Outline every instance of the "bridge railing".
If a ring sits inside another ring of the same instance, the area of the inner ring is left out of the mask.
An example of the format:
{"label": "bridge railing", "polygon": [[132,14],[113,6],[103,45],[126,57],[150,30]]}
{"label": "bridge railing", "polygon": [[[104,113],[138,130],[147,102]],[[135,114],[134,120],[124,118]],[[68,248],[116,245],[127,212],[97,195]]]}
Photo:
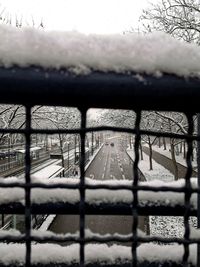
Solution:
{"label": "bridge railing", "polygon": [[[26,140],[25,175],[25,181],[21,182],[16,179],[0,179],[0,195],[4,196],[6,190],[10,197],[0,197],[0,207],[1,213],[14,214],[25,214],[25,233],[14,233],[2,231],[0,237],[0,262],[1,266],[8,265],[15,266],[19,265],[62,266],[77,265],[100,266],[150,266],[183,266],[196,265],[200,240],[198,231],[195,236],[190,233],[189,217],[199,215],[198,197],[200,190],[197,179],[191,179],[192,169],[192,161],[191,163],[193,140],[200,141],[200,136],[194,134],[194,125],[192,116],[200,112],[199,100],[200,96],[200,80],[195,78],[184,78],[167,75],[160,77],[149,76],[144,74],[141,81],[134,73],[124,74],[94,72],[82,75],[76,75],[64,70],[45,70],[35,67],[30,68],[22,68],[0,69],[0,91],[2,104],[17,104],[24,105],[26,112],[26,124],[24,129],[0,129],[0,133],[17,133],[24,134]],[[135,136],[135,142],[133,150],[135,157],[133,172],[133,178],[132,182],[110,183],[92,182],[86,179],[84,167],[85,157],[85,133],[106,130],[128,133]],[[80,180],[73,181],[60,179],[58,183],[50,181],[43,183],[32,182],[30,178],[31,159],[30,154],[31,134],[56,134],[58,133],[69,134],[79,134],[81,139],[80,172]],[[175,138],[187,141],[187,171],[183,185],[176,182],[168,187],[164,184],[157,186],[147,182],[139,183],[139,147],[141,136],[146,134],[152,136]],[[31,129],[31,107],[38,105],[77,107],[81,114],[81,127],[77,129]],[[161,236],[142,236],[138,230],[138,219],[139,215],[183,216],[185,233],[183,238],[165,238]],[[31,231],[31,214],[78,214],[80,218],[80,225],[79,234],[58,235],[46,233],[39,233]],[[188,121],[188,128],[186,134],[173,133],[147,130],[140,127],[142,110],[169,111],[183,112],[186,116]],[[132,234],[127,236],[117,235],[98,235],[85,231],[85,214],[118,215],[131,215],[133,219]],[[136,112],[135,124],[127,128],[105,126],[88,128],[86,113],[89,108],[129,109]],[[120,246],[102,246],[114,242],[132,242],[132,247]],[[108,198],[97,197],[94,192],[100,190],[106,190]],[[55,245],[55,242],[62,244],[64,242],[74,242],[79,245],[70,245],[66,247]],[[66,194],[60,195],[58,190],[65,190]],[[14,255],[9,256],[11,249]],[[52,202],[52,193],[55,198]],[[193,104],[187,105],[186,101]]]}

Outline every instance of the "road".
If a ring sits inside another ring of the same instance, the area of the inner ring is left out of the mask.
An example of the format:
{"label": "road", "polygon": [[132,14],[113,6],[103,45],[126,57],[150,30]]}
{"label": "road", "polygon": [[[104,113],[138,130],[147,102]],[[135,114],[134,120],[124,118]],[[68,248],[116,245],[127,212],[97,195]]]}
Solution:
{"label": "road", "polygon": [[[132,179],[133,175],[133,167],[132,162],[129,158],[126,152],[126,148],[125,141],[122,140],[122,135],[116,134],[113,138],[109,138],[87,170],[86,173],[86,177],[89,177],[93,179],[103,180],[114,179]],[[86,228],[88,228],[93,232],[102,234],[109,233],[113,233],[128,234],[132,232],[132,216],[97,216],[91,215],[86,217]],[[79,230],[79,216],[69,215],[58,215],[52,224],[49,230],[50,230],[56,233],[73,233]],[[146,218],[140,217],[139,222],[139,228],[145,232],[146,226]],[[110,145],[114,142],[114,146]]]}

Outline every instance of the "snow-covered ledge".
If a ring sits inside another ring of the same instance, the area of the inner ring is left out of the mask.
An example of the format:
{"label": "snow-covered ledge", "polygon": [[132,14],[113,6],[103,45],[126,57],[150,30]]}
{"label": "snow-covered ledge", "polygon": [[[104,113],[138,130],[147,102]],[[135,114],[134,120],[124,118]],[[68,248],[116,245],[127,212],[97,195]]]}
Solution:
{"label": "snow-covered ledge", "polygon": [[[54,68],[58,69],[65,68],[76,74],[87,74],[92,71],[113,72],[119,73],[132,72],[151,74],[159,76],[163,73],[168,73],[186,77],[191,76],[195,76],[200,77],[200,49],[198,45],[190,44],[179,41],[169,35],[159,32],[150,33],[145,35],[133,34],[95,35],[86,35],[76,32],[62,32],[39,30],[31,28],[17,28],[5,25],[0,25],[0,38],[1,42],[0,49],[0,66],[7,67],[17,66],[21,67],[36,66],[46,68]],[[137,78],[142,80],[142,76]]]}
{"label": "snow-covered ledge", "polygon": [[[54,189],[38,188],[33,188],[31,191],[31,200],[34,205],[52,204],[65,203],[73,206],[79,203],[79,189],[62,189],[58,188]],[[89,205],[104,205],[103,204],[116,206],[121,203],[121,204],[129,206],[133,200],[133,195],[131,190],[123,189],[118,190],[98,189],[86,189],[86,204]],[[177,206],[184,207],[184,193],[169,192],[170,190],[166,192],[139,191],[138,193],[139,205],[144,207],[145,205],[150,206],[160,206],[173,207]],[[23,206],[25,202],[24,199],[24,189],[20,188],[9,188],[5,187],[0,189],[0,205],[9,205],[13,203],[17,203]],[[50,180],[41,178],[39,179],[32,179],[33,184],[37,183],[40,185],[50,185],[48,186],[59,184],[65,186],[79,186],[79,179],[75,178],[55,178]],[[149,188],[153,187],[159,189],[159,187],[169,187],[169,189],[182,189],[185,185],[185,179],[181,179],[177,181],[167,182],[156,180],[145,182],[140,182],[139,186],[146,186]],[[123,186],[131,189],[132,184],[132,180],[105,180],[101,181],[87,178],[85,180],[86,185],[91,186]],[[5,186],[14,183],[21,183],[24,181],[16,177],[4,179],[0,179],[0,183],[4,184]],[[196,210],[197,206],[197,197],[196,193],[193,193],[191,199],[191,209]],[[193,189],[197,188],[197,178],[191,178],[191,185]]]}
{"label": "snow-covered ledge", "polygon": [[[57,264],[72,265],[79,263],[79,244],[74,244],[66,247],[54,244],[33,244],[32,249],[31,260],[33,265],[46,265],[53,264],[53,266]],[[131,251],[131,247],[116,245],[109,246],[104,244],[90,244],[85,246],[85,264],[95,264],[97,267],[105,264],[121,266],[124,264],[131,263],[132,256]],[[157,266],[162,266],[162,264],[167,262],[173,266],[176,264],[181,264],[184,251],[183,246],[177,245],[161,246],[150,243],[141,245],[137,249],[138,260],[139,264],[151,262],[157,264]],[[25,245],[21,244],[0,244],[0,264],[5,266],[12,265],[22,265],[25,261]],[[194,266],[195,266],[197,258],[197,249],[196,245],[190,245],[190,253],[188,262]]]}

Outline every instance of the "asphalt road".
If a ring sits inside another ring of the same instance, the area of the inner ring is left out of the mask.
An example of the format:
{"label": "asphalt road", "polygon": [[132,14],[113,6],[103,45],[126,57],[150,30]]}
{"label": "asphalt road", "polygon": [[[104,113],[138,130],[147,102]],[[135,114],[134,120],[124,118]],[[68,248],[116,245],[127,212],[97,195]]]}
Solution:
{"label": "asphalt road", "polygon": [[[103,180],[114,179],[132,179],[133,175],[133,163],[129,158],[126,152],[126,148],[125,141],[122,140],[122,135],[117,134],[107,140],[107,144],[105,144],[89,167],[86,172],[86,177],[89,177],[93,179]],[[88,228],[93,232],[103,234],[109,233],[113,233],[128,234],[132,232],[132,216],[97,216],[91,215],[86,217],[86,228]],[[79,230],[79,216],[69,215],[58,215],[52,224],[49,230],[50,230],[56,233],[73,233]],[[147,218],[139,217],[139,228],[144,231],[146,231],[147,226],[146,222]],[[114,142],[114,146],[110,145]]]}

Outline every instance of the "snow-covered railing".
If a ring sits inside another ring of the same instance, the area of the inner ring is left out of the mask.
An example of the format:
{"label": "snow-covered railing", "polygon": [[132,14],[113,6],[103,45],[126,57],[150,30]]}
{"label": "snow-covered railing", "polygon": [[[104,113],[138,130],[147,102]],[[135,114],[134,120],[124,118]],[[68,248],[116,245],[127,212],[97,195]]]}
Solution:
{"label": "snow-covered railing", "polygon": [[[52,38],[49,34],[29,30],[16,30],[0,27],[1,44],[0,51],[0,100],[2,104],[17,104],[24,105],[26,112],[26,120],[25,127],[20,129],[0,129],[0,133],[19,133],[24,134],[26,140],[25,149],[25,179],[19,180],[15,178],[0,179],[0,209],[2,213],[13,214],[25,214],[25,233],[5,232],[0,232],[0,266],[32,265],[47,266],[85,266],[108,266],[138,266],[163,266],[182,266],[195,265],[198,257],[197,246],[200,242],[199,234],[196,239],[191,234],[191,230],[189,226],[189,217],[199,212],[197,195],[200,191],[196,177],[191,179],[192,171],[191,157],[193,140],[200,140],[200,136],[194,136],[194,128],[192,116],[200,111],[199,47],[187,45],[158,34],[152,37],[137,38],[133,41],[131,37],[89,37],[70,34],[61,36],[55,33]],[[85,178],[85,135],[89,132],[109,130],[129,133],[135,136],[133,178],[131,182],[115,181],[99,182]],[[79,134],[81,139],[80,180],[75,182],[69,179],[59,180],[55,179],[45,183],[31,179],[30,175],[31,159],[30,155],[31,135],[36,134]],[[175,138],[186,140],[188,149],[187,154],[187,173],[183,180],[166,184],[158,182],[140,183],[139,178],[138,166],[139,158],[139,147],[141,136],[146,134],[152,136]],[[81,127],[77,129],[31,129],[31,108],[35,105],[45,105],[78,107],[81,114]],[[138,230],[138,215],[183,215],[185,231],[183,238],[169,238],[150,236],[141,236]],[[105,236],[89,235],[85,229],[85,214],[105,214],[132,215],[133,220],[132,233],[128,236]],[[40,213],[59,214],[78,214],[80,218],[80,225],[79,234],[63,236],[46,233],[35,233],[31,231],[31,215]],[[188,121],[187,134],[153,131],[140,128],[142,110],[162,110],[184,112]],[[90,108],[123,108],[136,111],[136,117],[135,124],[128,128],[112,127],[86,127],[86,111]],[[79,243],[68,246],[62,246],[54,244],[37,244],[44,242],[61,242],[65,241]],[[131,242],[132,248],[126,246],[95,244],[99,243],[118,242],[122,243]],[[175,60],[171,62],[173,51],[180,51],[176,55]],[[27,42],[20,42],[24,37]],[[61,42],[61,46],[57,45],[56,41]],[[160,242],[167,246],[159,246]],[[146,62],[147,54],[150,61]],[[13,39],[17,41],[15,47]],[[193,104],[188,106],[185,102]],[[64,44],[69,41],[69,45]]]}
{"label": "snow-covered railing", "polygon": [[[80,188],[79,180],[72,178],[56,178],[44,181],[45,177],[38,179],[33,177],[32,182],[31,200],[32,206],[32,214],[39,214],[50,213],[63,214],[66,212],[70,214],[77,214],[79,210],[80,196],[79,192]],[[103,181],[85,178],[85,214],[132,215],[132,210],[131,205],[133,201],[132,184],[132,180],[109,180]],[[139,191],[138,196],[138,211],[139,215],[164,215],[183,216],[185,211],[184,195],[185,191],[185,179],[179,179],[178,181],[170,182],[163,182],[159,180],[154,180],[150,182],[140,182],[137,187]],[[7,213],[23,214],[25,209],[24,192],[26,185],[23,181],[13,177],[14,178],[0,179],[0,208]],[[197,216],[197,192],[199,192],[197,184],[197,178],[191,178],[191,185],[192,187],[190,191],[192,195],[190,202],[190,215]],[[12,188],[7,188],[9,186]]]}

